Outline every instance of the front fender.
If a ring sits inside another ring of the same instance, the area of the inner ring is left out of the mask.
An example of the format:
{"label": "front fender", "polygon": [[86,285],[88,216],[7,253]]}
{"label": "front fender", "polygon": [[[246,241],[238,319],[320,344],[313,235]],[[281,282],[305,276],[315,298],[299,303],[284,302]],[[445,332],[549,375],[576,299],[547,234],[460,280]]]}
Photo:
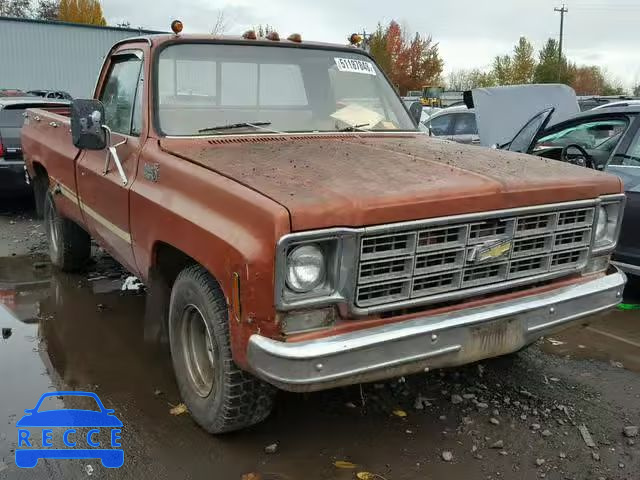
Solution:
{"label": "front fender", "polygon": [[[246,349],[249,338],[255,332],[272,338],[279,334],[273,301],[275,248],[278,239],[289,231],[290,222],[288,213],[284,208],[260,194],[205,168],[162,152],[155,145],[144,149],[137,178],[131,188],[130,203],[131,231],[135,258],[140,271],[148,273],[156,263],[155,253],[158,243],[165,243],[184,253],[206,268],[218,282],[230,306],[233,273],[238,273],[240,280],[241,312],[238,316],[239,321],[230,321],[231,342],[234,358],[239,365],[245,364]],[[144,167],[153,164],[157,176],[144,177]],[[237,313],[230,310],[229,318],[235,318]]]}

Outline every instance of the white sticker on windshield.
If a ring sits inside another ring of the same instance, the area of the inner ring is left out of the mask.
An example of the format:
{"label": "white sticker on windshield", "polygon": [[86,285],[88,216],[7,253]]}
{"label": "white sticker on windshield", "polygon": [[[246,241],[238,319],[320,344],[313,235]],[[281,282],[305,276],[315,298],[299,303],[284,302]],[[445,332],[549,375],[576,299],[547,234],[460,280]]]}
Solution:
{"label": "white sticker on windshield", "polygon": [[342,72],[359,73],[376,76],[376,72],[372,62],[365,61],[348,58],[343,58],[335,57],[335,62],[338,68],[338,70]]}

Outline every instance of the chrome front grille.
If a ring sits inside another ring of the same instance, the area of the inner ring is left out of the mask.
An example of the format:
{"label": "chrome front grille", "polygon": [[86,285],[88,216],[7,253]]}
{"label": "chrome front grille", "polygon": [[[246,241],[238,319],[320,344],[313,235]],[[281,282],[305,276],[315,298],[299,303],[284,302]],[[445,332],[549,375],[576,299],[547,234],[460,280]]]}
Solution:
{"label": "chrome front grille", "polygon": [[507,288],[516,280],[534,279],[543,274],[569,274],[584,266],[589,258],[596,209],[591,207],[547,211],[531,214],[498,216],[489,214],[469,222],[422,227],[388,228],[385,233],[377,234],[367,233],[361,239],[355,306],[362,308],[407,302],[414,299],[429,300],[425,297],[468,290],[470,296],[479,287],[490,285]]}

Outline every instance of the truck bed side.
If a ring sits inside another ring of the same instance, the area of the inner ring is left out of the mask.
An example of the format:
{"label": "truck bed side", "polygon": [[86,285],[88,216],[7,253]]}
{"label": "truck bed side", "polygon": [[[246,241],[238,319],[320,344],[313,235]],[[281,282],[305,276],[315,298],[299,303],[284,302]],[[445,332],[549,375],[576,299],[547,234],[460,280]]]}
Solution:
{"label": "truck bed side", "polygon": [[24,157],[29,175],[33,178],[46,172],[49,178],[49,188],[54,190],[60,197],[56,202],[58,210],[62,216],[69,218],[79,224],[84,225],[83,219],[79,204],[75,174],[75,163],[81,151],[74,146],[71,137],[70,118],[62,114],[67,112],[57,113],[40,109],[29,109],[25,118],[25,123],[22,132],[22,140]]}

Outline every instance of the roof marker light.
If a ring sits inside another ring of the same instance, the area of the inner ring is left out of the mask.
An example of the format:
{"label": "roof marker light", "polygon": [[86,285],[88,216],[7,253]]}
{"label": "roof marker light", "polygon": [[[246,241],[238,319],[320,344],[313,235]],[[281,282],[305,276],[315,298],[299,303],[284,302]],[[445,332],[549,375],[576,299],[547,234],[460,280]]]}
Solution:
{"label": "roof marker light", "polygon": [[300,43],[302,42],[302,38],[300,34],[296,33],[292,33],[288,38],[288,40],[292,42]]}
{"label": "roof marker light", "polygon": [[256,32],[253,30],[247,30],[242,36],[242,38],[249,40],[256,40],[257,38]]}
{"label": "roof marker light", "polygon": [[183,29],[183,23],[179,20],[173,20],[171,24],[171,29],[173,32],[173,33],[177,35],[181,33]]}
{"label": "roof marker light", "polygon": [[280,37],[278,33],[274,31],[271,32],[266,35],[266,37],[267,39],[273,41],[279,41],[280,39]]}

